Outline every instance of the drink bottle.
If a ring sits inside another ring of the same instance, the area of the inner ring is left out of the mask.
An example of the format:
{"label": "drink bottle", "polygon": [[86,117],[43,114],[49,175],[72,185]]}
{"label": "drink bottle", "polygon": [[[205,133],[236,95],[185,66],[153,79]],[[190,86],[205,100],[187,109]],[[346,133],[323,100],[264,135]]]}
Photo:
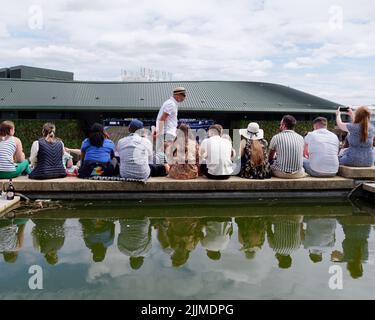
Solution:
{"label": "drink bottle", "polygon": [[8,187],[6,191],[6,199],[9,200],[13,200],[15,195],[15,189],[13,183],[12,184],[12,179],[10,179],[8,185]]}

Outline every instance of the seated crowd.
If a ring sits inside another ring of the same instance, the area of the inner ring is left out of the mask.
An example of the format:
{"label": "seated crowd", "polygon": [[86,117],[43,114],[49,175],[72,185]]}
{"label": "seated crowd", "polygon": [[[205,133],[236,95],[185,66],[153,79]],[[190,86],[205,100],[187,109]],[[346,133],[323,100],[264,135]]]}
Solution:
{"label": "seated crowd", "polygon": [[[56,126],[47,122],[42,129],[42,137],[32,143],[29,161],[25,157],[21,141],[15,136],[15,127],[13,122],[5,121],[0,124],[0,179],[10,179],[22,175],[28,175],[30,179],[50,179],[76,175],[80,178],[101,177],[119,177],[126,180],[145,181],[150,177],[167,176],[172,179],[194,179],[203,174],[209,179],[224,180],[233,175],[249,179],[267,179],[273,176],[287,179],[302,178],[308,175],[316,177],[331,177],[337,174],[339,165],[358,167],[370,167],[374,165],[375,130],[370,121],[370,110],[365,107],[360,107],[354,112],[350,108],[348,114],[353,122],[347,123],[341,121],[341,113],[338,109],[336,119],[338,128],[347,133],[346,148],[341,148],[338,136],[327,129],[327,118],[319,117],[313,120],[313,131],[308,133],[304,138],[294,131],[297,119],[290,115],[284,116],[280,122],[279,131],[268,143],[264,136],[264,132],[256,122],[249,123],[248,128],[239,130],[240,142],[238,149],[238,157],[229,135],[225,134],[222,126],[218,124],[212,125],[203,141],[198,141],[194,132],[187,124],[181,124],[174,140],[162,140],[162,149],[155,152],[153,146],[156,139],[161,139],[144,128],[142,121],[133,118],[128,128],[129,134],[118,141],[117,145],[112,141],[102,125],[95,123],[90,129],[89,136],[83,141],[80,151],[65,147],[63,141],[56,137]],[[80,161],[74,166],[71,152],[80,154]]]}

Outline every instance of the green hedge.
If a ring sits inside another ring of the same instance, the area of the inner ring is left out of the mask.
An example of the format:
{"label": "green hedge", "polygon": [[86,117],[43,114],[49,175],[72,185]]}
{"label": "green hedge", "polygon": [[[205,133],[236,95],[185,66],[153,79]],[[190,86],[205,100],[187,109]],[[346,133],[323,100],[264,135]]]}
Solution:
{"label": "green hedge", "polygon": [[[260,128],[264,130],[265,139],[269,142],[273,136],[279,132],[279,127],[280,121],[254,121],[259,124]],[[297,121],[295,131],[302,135],[313,130],[312,121]],[[233,121],[231,125],[233,129],[247,128],[249,121],[247,120],[240,120],[238,121]],[[333,130],[335,125],[334,121],[329,121],[328,129]]]}
{"label": "green hedge", "polygon": [[73,148],[80,148],[84,135],[83,126],[81,122],[77,120],[36,120],[33,119],[29,120],[12,120],[15,124],[15,136],[21,139],[26,156],[29,156],[31,147],[33,141],[39,139],[41,135],[42,128],[44,123],[49,122],[53,122],[56,126],[56,136],[62,139],[66,147]]}

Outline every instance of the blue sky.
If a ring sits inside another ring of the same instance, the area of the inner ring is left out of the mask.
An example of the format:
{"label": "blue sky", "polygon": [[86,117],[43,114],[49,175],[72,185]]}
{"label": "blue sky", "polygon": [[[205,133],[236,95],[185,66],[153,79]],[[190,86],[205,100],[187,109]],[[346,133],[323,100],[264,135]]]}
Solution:
{"label": "blue sky", "polygon": [[73,71],[77,80],[121,80],[121,69],[136,72],[142,67],[173,73],[173,80],[233,80],[273,82],[290,86],[335,101],[350,105],[375,104],[375,3],[370,0],[305,1],[279,0],[194,0],[184,3],[162,0],[123,1],[119,0],[80,0],[32,1],[21,0],[3,5],[0,26],[0,68],[21,64]]}

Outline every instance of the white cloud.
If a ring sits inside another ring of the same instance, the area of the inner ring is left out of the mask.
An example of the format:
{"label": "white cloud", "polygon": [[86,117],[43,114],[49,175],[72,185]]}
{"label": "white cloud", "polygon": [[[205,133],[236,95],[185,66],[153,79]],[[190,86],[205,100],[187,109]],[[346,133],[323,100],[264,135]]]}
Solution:
{"label": "white cloud", "polygon": [[[359,73],[363,71],[364,60],[375,56],[375,7],[371,0],[362,0],[355,2],[349,0],[325,1],[321,0],[298,2],[291,0],[237,0],[230,2],[222,0],[193,0],[176,5],[166,0],[151,0],[125,1],[115,0],[99,1],[77,0],[39,1],[43,17],[43,28],[34,30],[28,27],[30,2],[25,0],[9,2],[2,9],[3,13],[0,25],[0,37],[3,45],[0,49],[0,60],[4,66],[28,64],[74,71],[77,80],[120,80],[120,69],[137,70],[144,67],[171,72],[174,80],[266,80],[273,82],[287,80],[284,76],[285,72],[301,87],[315,87],[315,92],[325,90],[324,81],[331,81],[328,69],[337,75],[347,70],[348,66],[341,64],[339,59],[351,59],[350,71]],[[346,98],[348,104],[354,99],[370,99],[374,103],[375,95],[368,92],[365,88],[375,70],[375,63],[366,66],[367,72],[362,74],[363,89],[357,88],[357,98]],[[341,93],[346,92],[352,79],[333,83],[329,94],[339,101]],[[341,21],[333,15],[342,12],[342,28],[332,28],[332,21]],[[320,76],[308,79],[317,83],[306,83],[305,72]],[[17,19],[13,18],[17,11]]]}

